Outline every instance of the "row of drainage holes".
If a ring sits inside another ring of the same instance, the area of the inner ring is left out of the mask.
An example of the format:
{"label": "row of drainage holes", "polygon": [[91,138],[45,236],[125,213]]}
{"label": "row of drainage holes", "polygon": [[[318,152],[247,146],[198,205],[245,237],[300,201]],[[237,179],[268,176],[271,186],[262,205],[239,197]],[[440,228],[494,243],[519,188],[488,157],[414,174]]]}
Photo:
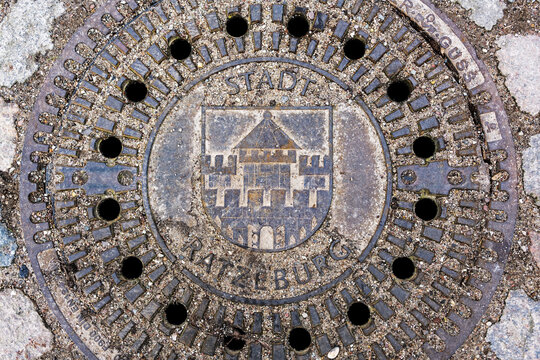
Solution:
{"label": "row of drainage holes", "polygon": [[[403,280],[411,280],[415,276],[416,272],[416,267],[412,259],[408,257],[397,257],[392,263],[392,272],[394,276],[398,279]],[[142,275],[143,271],[143,265],[142,261],[138,258],[134,256],[131,256],[123,259],[121,267],[121,273],[124,278],[128,280],[133,280],[137,279]]]}
{"label": "row of drainage holes", "polygon": [[[413,88],[410,80],[397,80],[390,83],[387,92],[390,99],[397,102],[402,102],[407,100],[411,95]],[[139,102],[145,99],[148,93],[146,85],[142,82],[134,80],[128,80],[123,87],[124,94],[127,99],[132,102]],[[433,156],[437,150],[434,140],[426,136],[421,136],[415,140],[413,147],[413,151],[419,158],[427,159]],[[123,146],[120,140],[115,137],[111,137],[101,140],[98,144],[98,149],[104,157],[111,159],[118,157],[122,151]]]}
{"label": "row of drainage holes", "polygon": [[[298,13],[290,18],[287,24],[288,33],[293,37],[297,38],[301,38],[307,35],[310,30],[310,25],[308,20],[304,14]],[[249,28],[248,21],[239,14],[235,14],[228,19],[226,25],[226,30],[229,35],[233,37],[242,37],[248,32]],[[352,60],[356,60],[362,58],[365,54],[366,45],[360,38],[348,39],[344,46],[345,55]],[[186,59],[190,54],[191,47],[187,41],[183,40],[186,51],[183,52],[184,57],[179,60]]]}
{"label": "row of drainage holes", "polygon": [[[390,83],[387,89],[387,95],[392,101],[400,103],[404,102],[409,99],[413,91],[413,87],[409,79],[395,80]],[[145,83],[137,80],[127,80],[123,86],[123,92],[126,99],[134,104],[142,101],[148,96],[148,89]]]}
{"label": "row of drainage holes", "polygon": [[[177,60],[185,60],[192,54],[192,46],[188,40],[176,37],[169,42],[169,50],[172,57]],[[357,60],[361,58],[365,55],[366,47],[365,43],[363,40],[356,38],[351,38],[345,42],[343,50],[346,57],[351,60]],[[246,34],[248,28],[247,21],[240,16],[233,16],[227,23],[227,32],[234,37],[240,37]],[[293,34],[300,34],[296,30],[294,23],[296,23],[295,17],[293,17],[290,22],[289,31],[294,37],[300,37]]]}
{"label": "row of drainage holes", "polygon": [[[371,312],[369,306],[361,302],[355,302],[348,307],[347,316],[352,325],[356,326],[365,327],[371,321]],[[305,352],[311,345],[312,340],[309,331],[302,327],[293,329],[289,332],[288,341],[290,346],[297,352]],[[186,308],[183,304],[177,303],[171,303],[165,309],[165,317],[168,323],[174,326],[181,326],[187,319],[188,314]],[[232,334],[224,336],[223,344],[228,350],[234,353],[242,350],[246,343],[245,337],[246,333],[242,329],[234,327]]]}
{"label": "row of drainage holes", "polygon": [[[440,209],[438,203],[433,198],[425,197],[420,199],[415,203],[414,208],[415,215],[419,218],[425,221],[431,221],[438,217],[440,213]],[[109,222],[113,222],[119,218],[121,211],[121,207],[118,201],[112,198],[105,198],[99,202],[96,208],[97,216],[101,219]]]}
{"label": "row of drainage holes", "polygon": [[[433,157],[437,149],[435,141],[431,138],[427,136],[421,136],[416,139],[413,143],[413,151],[416,156],[423,159],[428,159]],[[106,158],[111,159],[117,158],[121,154],[123,147],[122,142],[117,138],[113,136],[106,138],[99,141],[98,149],[101,154]]]}
{"label": "row of drainage holes", "polygon": [[[405,102],[410,96],[413,89],[412,83],[407,79],[393,81],[388,88],[387,93],[390,99],[396,102]],[[169,50],[172,57],[177,60],[185,60],[192,54],[192,45],[187,39],[176,37],[169,42]],[[288,31],[293,37],[300,38],[308,34],[310,29],[309,22],[304,14],[295,14],[289,20],[287,26]],[[144,83],[137,81],[128,81],[124,88],[124,92],[127,99],[132,102],[138,102],[142,101],[146,98],[148,91]],[[356,38],[351,38],[346,41],[343,48],[344,53],[347,58],[351,60],[357,60],[363,57],[366,51],[366,45],[363,40]],[[249,28],[247,20],[240,15],[236,14],[229,18],[226,24],[226,30],[229,35],[233,37],[240,37],[245,35]]]}
{"label": "row of drainage holes", "polygon": [[[169,43],[169,52],[173,58],[180,61],[188,58],[192,53],[192,46],[190,42],[184,38],[175,37]],[[124,89],[124,94],[127,99],[132,102],[140,102],[144,100],[148,94],[148,90],[145,84],[139,81],[131,81],[126,82]],[[407,80],[400,80],[391,84],[389,88],[388,95],[392,100],[400,102],[407,100],[412,92],[412,84]],[[309,30],[309,23],[304,14],[295,14],[289,21],[287,25],[288,32],[294,37],[300,38],[308,34]],[[357,60],[363,57],[366,51],[366,43],[362,40],[357,38],[353,38],[346,41],[343,48],[345,56],[351,60]],[[226,32],[233,37],[240,37],[245,35],[248,30],[248,22],[241,16],[237,14],[229,18],[226,25]]]}
{"label": "row of drainage holes", "polygon": [[[310,27],[309,22],[305,15],[298,13],[292,16],[289,20],[287,24],[287,29],[290,35],[296,38],[300,38],[305,36],[309,33]],[[249,30],[249,26],[248,22],[245,18],[238,14],[234,14],[233,16],[229,17],[226,23],[226,30],[229,35],[233,37],[241,37],[245,35]]]}
{"label": "row of drainage holes", "polygon": [[[440,211],[438,204],[435,200],[426,197],[421,199],[415,204],[414,209],[416,216],[425,221],[429,221],[433,220],[439,215]],[[97,213],[98,217],[106,221],[113,221],[118,219],[121,209],[117,201],[111,198],[108,198],[101,201],[97,207]],[[427,159],[432,157],[435,153],[437,148],[435,142],[432,138],[425,136],[421,136],[414,141],[413,146],[413,152],[420,158]],[[117,137],[110,137],[99,141],[98,149],[105,158],[112,159],[117,158],[120,154],[122,150],[122,143]]]}
{"label": "row of drainage holes", "polygon": [[[355,326],[365,326],[371,321],[371,312],[369,306],[361,302],[355,302],[350,305],[347,312],[347,316],[351,324]],[[392,271],[395,277],[401,280],[410,280],[415,276],[416,270],[414,262],[409,257],[401,257],[395,259],[392,264]],[[289,344],[295,351],[300,352],[306,351],[311,346],[311,335],[305,328],[295,328],[290,331],[288,338]],[[182,325],[187,319],[188,315],[187,308],[182,303],[171,303],[165,309],[165,317],[167,322],[174,326]],[[121,271],[123,277],[129,280],[137,279],[142,275],[143,269],[143,263],[137,257],[131,256],[123,260]],[[239,351],[244,347],[246,342],[244,338],[245,332],[238,328],[233,328],[233,334],[225,336],[224,341],[224,346],[229,350],[233,352]]]}

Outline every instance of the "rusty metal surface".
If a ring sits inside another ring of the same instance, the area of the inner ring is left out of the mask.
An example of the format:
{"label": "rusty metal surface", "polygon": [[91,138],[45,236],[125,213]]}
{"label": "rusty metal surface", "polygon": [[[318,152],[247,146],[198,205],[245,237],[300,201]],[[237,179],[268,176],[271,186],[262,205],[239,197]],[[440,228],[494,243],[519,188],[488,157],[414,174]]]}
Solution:
{"label": "rusty metal surface", "polygon": [[[24,143],[20,193],[23,228],[31,263],[49,306],[74,342],[88,358],[113,359],[128,356],[175,359],[201,355],[256,359],[309,358],[310,354],[326,355],[334,346],[342,347],[340,358],[449,358],[470,334],[487,307],[501,277],[513,237],[517,207],[515,153],[506,115],[490,74],[453,23],[427,1],[315,1],[299,4],[244,4],[238,7],[208,2],[164,0],[142,9],[132,0],[123,5],[108,1],[75,33],[48,76],[37,99]],[[191,39],[195,50],[190,58],[179,63],[167,57],[166,40],[177,35]],[[123,99],[122,85],[127,78],[138,78],[149,85],[149,98],[134,105]],[[395,78],[408,78],[415,87],[408,102],[395,104],[386,97],[386,87]],[[94,143],[112,133],[124,142],[123,155],[112,161],[101,157]],[[95,208],[100,199],[113,197],[123,206],[120,220],[108,223],[96,217]],[[286,34],[286,20],[295,13],[306,13],[313,32],[298,40]],[[435,198],[441,209],[437,219],[426,223],[414,216],[415,202],[424,197]],[[347,308],[356,300],[370,305],[373,320],[365,327],[354,326],[347,317]],[[432,136],[439,151],[427,161],[414,156],[410,146],[418,135]],[[392,275],[392,260],[404,256],[413,258],[417,267],[415,278],[403,282]],[[226,18],[238,12],[251,22],[245,37],[233,38],[224,33]],[[352,35],[366,40],[366,57],[351,62],[341,51],[343,43]],[[143,277],[126,281],[120,273],[121,260],[129,255],[139,257],[144,264]],[[181,326],[173,326],[164,319],[164,307],[173,300],[185,305],[190,316]],[[305,353],[292,350],[288,340],[289,330],[304,326],[311,334],[312,344]],[[236,328],[243,329],[247,343],[239,353],[225,349],[224,337]],[[252,168],[261,171],[251,187],[236,185],[248,178]],[[82,170],[89,176],[86,182],[75,178]],[[132,181],[118,180],[128,172]]]}

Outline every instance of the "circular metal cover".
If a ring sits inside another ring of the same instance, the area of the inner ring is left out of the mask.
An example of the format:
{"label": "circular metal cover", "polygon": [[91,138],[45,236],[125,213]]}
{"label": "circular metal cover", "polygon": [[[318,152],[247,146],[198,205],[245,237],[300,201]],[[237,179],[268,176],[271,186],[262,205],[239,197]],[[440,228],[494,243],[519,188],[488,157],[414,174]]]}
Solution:
{"label": "circular metal cover", "polygon": [[183,359],[205,355],[231,359],[302,359],[326,355],[337,346],[342,359],[449,358],[468,336],[484,312],[501,277],[511,243],[516,215],[516,178],[515,155],[506,116],[492,80],[458,29],[427,0],[362,0],[229,2],[166,0],[143,6],[131,1],[108,1],[75,33],[46,79],[35,106],[24,145],[20,199],[26,243],[38,281],[58,320],[87,358]]}

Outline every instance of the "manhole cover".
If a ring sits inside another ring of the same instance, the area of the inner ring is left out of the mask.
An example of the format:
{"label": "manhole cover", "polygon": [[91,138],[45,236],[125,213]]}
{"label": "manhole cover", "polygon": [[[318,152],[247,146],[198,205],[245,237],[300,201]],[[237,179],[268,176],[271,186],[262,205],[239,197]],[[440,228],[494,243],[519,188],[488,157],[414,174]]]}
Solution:
{"label": "manhole cover", "polygon": [[53,312],[87,358],[183,359],[205,355],[237,359],[306,359],[331,353],[345,359],[448,358],[464,342],[486,309],[503,270],[511,242],[516,214],[516,159],[505,113],[491,78],[455,26],[426,0],[385,1],[351,0],[268,2],[227,2],[162,0],[146,7],[131,1],[105,3],[74,35],[52,69],[41,90],[26,137],[22,165],[21,207],[27,246],[37,278]]}

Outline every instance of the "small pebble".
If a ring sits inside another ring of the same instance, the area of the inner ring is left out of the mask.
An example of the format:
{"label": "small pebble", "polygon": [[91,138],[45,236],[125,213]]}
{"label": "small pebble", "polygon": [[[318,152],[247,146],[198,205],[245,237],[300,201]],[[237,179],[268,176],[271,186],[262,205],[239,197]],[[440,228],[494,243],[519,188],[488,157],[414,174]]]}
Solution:
{"label": "small pebble", "polygon": [[335,347],[327,355],[329,359],[336,359],[339,354],[340,349],[339,347]]}
{"label": "small pebble", "polygon": [[20,268],[19,274],[20,278],[24,278],[24,279],[28,278],[29,274],[29,270],[26,265],[22,265]]}

